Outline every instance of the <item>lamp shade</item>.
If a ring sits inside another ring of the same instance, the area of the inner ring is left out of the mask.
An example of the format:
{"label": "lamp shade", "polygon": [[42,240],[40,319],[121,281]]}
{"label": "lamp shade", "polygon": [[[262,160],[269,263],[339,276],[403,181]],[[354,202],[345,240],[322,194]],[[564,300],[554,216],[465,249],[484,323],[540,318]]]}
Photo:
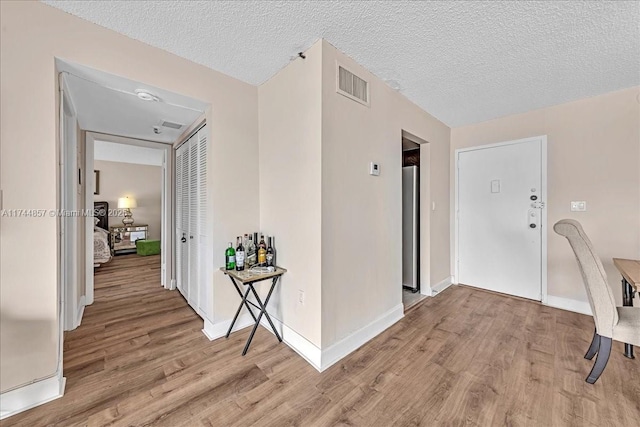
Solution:
{"label": "lamp shade", "polygon": [[137,203],[135,199],[133,198],[128,197],[118,198],[118,208],[121,209],[128,209],[135,208],[137,207]]}

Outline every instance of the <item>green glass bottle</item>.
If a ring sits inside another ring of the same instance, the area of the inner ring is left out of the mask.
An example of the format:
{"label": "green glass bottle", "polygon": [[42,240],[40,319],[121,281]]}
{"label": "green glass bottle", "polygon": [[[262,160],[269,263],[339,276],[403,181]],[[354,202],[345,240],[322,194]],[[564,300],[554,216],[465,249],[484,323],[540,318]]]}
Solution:
{"label": "green glass bottle", "polygon": [[226,270],[234,270],[236,267],[235,255],[235,251],[231,242],[229,242],[225,254],[225,266]]}

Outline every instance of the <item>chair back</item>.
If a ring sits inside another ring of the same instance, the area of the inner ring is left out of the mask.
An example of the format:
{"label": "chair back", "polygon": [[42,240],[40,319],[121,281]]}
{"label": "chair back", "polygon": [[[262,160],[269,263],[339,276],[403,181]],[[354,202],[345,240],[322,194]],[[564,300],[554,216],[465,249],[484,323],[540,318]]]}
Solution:
{"label": "chair back", "polygon": [[597,332],[601,336],[612,338],[613,328],[618,322],[618,314],[614,297],[608,283],[604,268],[590,241],[579,222],[571,219],[564,219],[557,222],[554,226],[554,231],[558,234],[566,237],[575,254],[586,289],[589,301],[593,314]]}

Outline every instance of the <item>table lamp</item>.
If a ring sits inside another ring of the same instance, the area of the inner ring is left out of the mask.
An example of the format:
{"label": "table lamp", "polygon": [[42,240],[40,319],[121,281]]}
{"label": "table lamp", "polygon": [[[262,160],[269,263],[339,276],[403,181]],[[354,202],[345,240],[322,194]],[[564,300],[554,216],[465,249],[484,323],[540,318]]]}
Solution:
{"label": "table lamp", "polygon": [[127,197],[123,197],[118,199],[118,209],[125,209],[124,216],[122,223],[126,226],[131,226],[134,222],[132,215],[131,209],[136,208],[138,204],[134,198]]}

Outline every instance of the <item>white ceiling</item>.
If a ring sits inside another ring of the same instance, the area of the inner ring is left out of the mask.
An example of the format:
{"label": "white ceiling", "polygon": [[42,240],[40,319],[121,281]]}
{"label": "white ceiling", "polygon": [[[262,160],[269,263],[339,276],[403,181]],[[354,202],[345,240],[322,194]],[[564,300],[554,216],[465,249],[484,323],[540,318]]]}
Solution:
{"label": "white ceiling", "polygon": [[[193,123],[202,115],[208,104],[197,100],[77,64],[56,58],[56,66],[59,72],[62,72],[77,114],[79,125],[84,130],[166,143],[172,143]],[[158,96],[161,102],[142,101],[135,93],[135,89],[144,89]],[[180,129],[162,127],[159,135],[152,129],[164,120],[185,125]]]}
{"label": "white ceiling", "polygon": [[154,1],[134,2],[50,1],[46,3],[103,26],[253,84],[261,84],[288,63],[296,53],[308,47],[319,38],[326,39],[427,111],[450,126],[455,127],[596,95],[640,84],[640,2],[609,2],[590,1],[446,2],[374,1],[367,2],[289,1]]}
{"label": "white ceiling", "polygon": [[137,164],[156,166],[162,166],[165,150],[117,143],[99,140],[94,140],[94,159],[97,160]]}

